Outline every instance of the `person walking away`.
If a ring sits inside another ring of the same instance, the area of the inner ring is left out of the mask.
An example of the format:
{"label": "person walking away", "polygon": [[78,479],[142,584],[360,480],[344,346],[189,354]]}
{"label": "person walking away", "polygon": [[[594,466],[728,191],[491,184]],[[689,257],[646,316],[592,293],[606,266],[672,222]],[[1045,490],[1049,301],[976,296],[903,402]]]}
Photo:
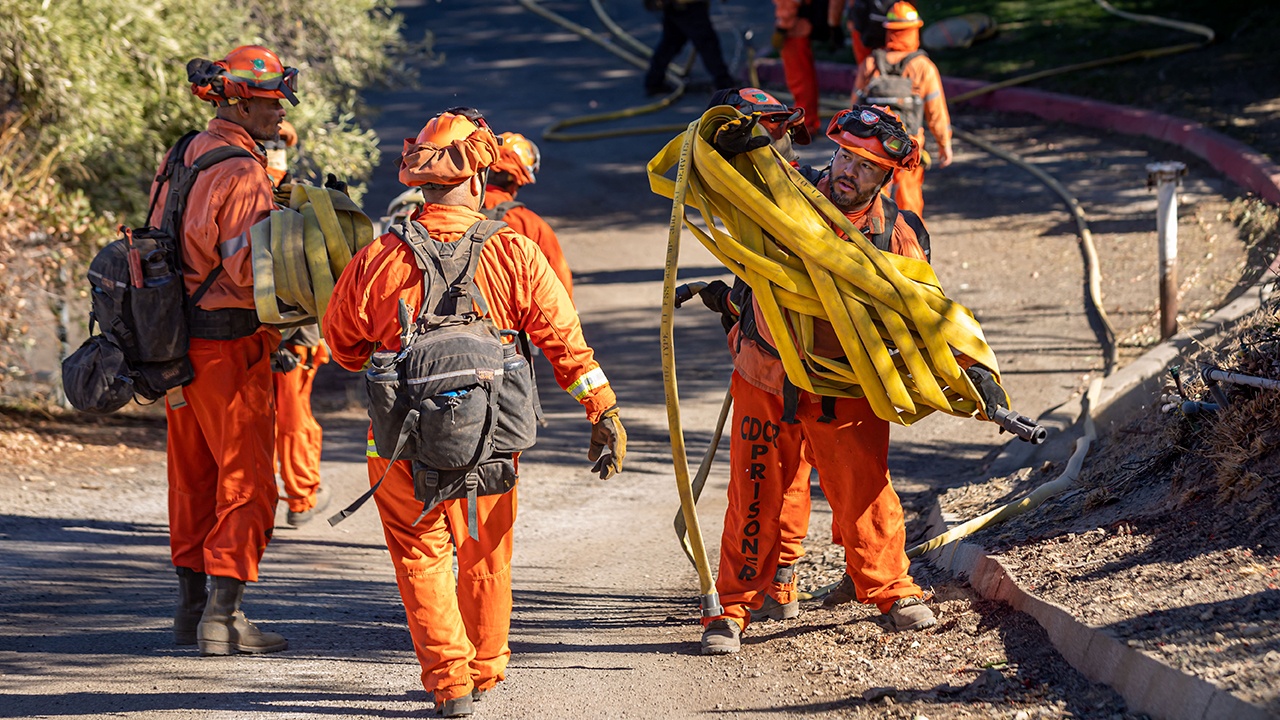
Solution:
{"label": "person walking away", "polygon": [[736,82],[724,61],[720,42],[710,17],[709,1],[705,0],[652,0],[651,5],[659,8],[662,15],[662,34],[652,56],[644,81],[645,92],[649,95],[661,95],[674,91],[674,87],[664,78],[667,68],[687,42],[691,42],[701,58],[704,67],[711,76],[713,85],[717,89],[733,86]]}
{"label": "person walking away", "polygon": [[330,361],[329,353],[320,335],[318,324],[311,323],[283,331],[281,341],[272,358],[273,381],[276,412],[275,461],[288,506],[286,521],[293,527],[300,527],[318,516],[329,505],[330,491],[321,481],[320,466],[324,433],[313,414],[311,400],[314,383],[320,367]]}
{"label": "person walking away", "polygon": [[[846,571],[854,580],[859,601],[875,605],[895,631],[918,630],[937,623],[934,615],[924,602],[924,593],[908,573],[902,505],[891,487],[887,462],[890,423],[878,418],[864,398],[823,397],[799,390],[787,382],[768,327],[757,321],[760,312],[754,299],[742,307],[742,317],[728,337],[735,364],[731,384],[733,408],[729,501],[723,529],[717,587],[725,614],[704,620],[701,653],[715,655],[737,652],[753,611],[763,608],[770,582],[778,575],[784,494],[805,462],[816,468],[846,555]],[[883,109],[864,106],[839,112],[827,127],[827,136],[838,145],[827,171],[807,171],[806,178],[882,251],[924,260],[928,257],[920,240],[928,235],[919,219],[880,193],[893,174],[919,163],[919,150],[896,117]],[[728,156],[758,148],[763,139],[751,136],[752,118],[740,118],[721,127],[713,140],[716,149]],[[834,358],[844,353],[829,323],[814,325],[814,352]]]}
{"label": "person walking away", "polygon": [[515,232],[532,240],[540,248],[571,299],[573,292],[572,275],[555,232],[543,218],[516,198],[521,187],[537,183],[541,155],[538,146],[519,133],[505,132],[500,135],[502,142],[499,156],[489,173],[483,201],[484,214],[492,219],[506,222]]}
{"label": "person walking away", "polygon": [[[926,125],[938,146],[938,168],[948,167],[953,159],[950,117],[938,69],[920,46],[920,28],[923,24],[914,6],[904,0],[898,0],[891,7],[883,23],[886,38],[884,49],[875,50],[859,67],[855,78],[854,105],[864,103],[886,105],[898,115],[915,141],[923,148]],[[924,204],[922,189],[927,157],[926,161],[916,168],[896,173],[891,193],[900,208],[911,211],[922,217]]]}
{"label": "person walking away", "polygon": [[806,130],[815,135],[821,128],[819,113],[819,94],[813,48],[811,42],[815,33],[831,40],[830,34],[834,31],[838,34],[838,27],[826,24],[828,0],[774,0],[775,16],[775,27],[771,40],[772,45],[779,53],[783,66],[787,88],[794,98],[796,106],[804,110]]}
{"label": "person walking away", "polygon": [[[466,498],[447,500],[428,508],[415,497],[415,479],[411,462],[380,457],[371,432],[368,459],[370,483],[387,474],[375,496],[421,672],[422,683],[446,718],[472,715],[474,702],[504,678],[510,654],[508,639],[512,606],[511,564],[518,484],[503,494],[478,496],[472,508]],[[626,439],[612,387],[583,336],[575,308],[541,251],[532,241],[504,227],[483,242],[473,284],[496,327],[525,332],[551,362],[557,383],[581,404],[592,427],[588,456],[602,480],[622,471]],[[500,156],[499,142],[478,110],[458,107],[446,111],[428,121],[416,138],[405,141],[399,176],[404,185],[422,188],[426,204],[412,216],[441,245],[458,242],[489,221],[479,211],[486,175]],[[400,304],[417,308],[424,299],[424,277],[407,242],[391,232],[359,251],[338,281],[322,327],[336,363],[354,372],[362,369],[376,350],[401,351]],[[451,570],[456,551],[458,577]]]}
{"label": "person walking away", "polygon": [[[216,63],[197,58],[187,65],[194,95],[216,106],[216,117],[188,144],[183,160],[188,165],[212,149],[229,146],[243,150],[245,157],[233,157],[200,172],[189,193],[180,238],[184,280],[189,299],[190,360],[195,372],[191,384],[170,391],[166,399],[170,540],[172,561],[179,576],[180,599],[173,626],[177,644],[198,644],[201,654],[269,653],[286,649],[289,643],[279,634],[259,630],[240,610],[246,583],[258,581],[259,563],[272,534],[278,496],[272,466],[274,421],[270,357],[280,341],[278,330],[259,324],[254,304],[249,229],[273,210],[272,185],[261,143],[278,139],[280,124],[286,115],[281,99],[296,104],[297,69],[285,67],[273,52],[261,46],[242,46]],[[150,224],[159,226],[165,207],[168,177],[156,176]]]}

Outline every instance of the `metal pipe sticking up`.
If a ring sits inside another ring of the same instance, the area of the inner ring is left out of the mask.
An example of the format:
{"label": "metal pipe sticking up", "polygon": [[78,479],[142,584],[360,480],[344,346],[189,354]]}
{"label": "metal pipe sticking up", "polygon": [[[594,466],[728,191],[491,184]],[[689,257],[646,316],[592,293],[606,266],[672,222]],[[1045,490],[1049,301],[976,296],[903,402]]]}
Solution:
{"label": "metal pipe sticking up", "polygon": [[1186,164],[1179,162],[1148,163],[1148,188],[1156,188],[1158,201],[1157,218],[1157,230],[1159,253],[1161,338],[1166,339],[1177,332],[1178,292],[1177,275],[1177,188],[1186,172]]}

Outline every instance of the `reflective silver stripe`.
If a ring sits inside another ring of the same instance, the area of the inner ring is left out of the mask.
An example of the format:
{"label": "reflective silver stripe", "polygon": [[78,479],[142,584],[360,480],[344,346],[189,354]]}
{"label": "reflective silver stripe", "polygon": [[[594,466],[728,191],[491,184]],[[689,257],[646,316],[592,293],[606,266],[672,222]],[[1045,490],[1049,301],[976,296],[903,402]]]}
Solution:
{"label": "reflective silver stripe", "polygon": [[373,439],[369,439],[367,444],[366,457],[380,457],[377,451],[376,444]]}
{"label": "reflective silver stripe", "polygon": [[608,385],[609,381],[602,369],[598,367],[581,376],[569,386],[566,390],[574,399],[580,401],[586,397],[593,390]]}
{"label": "reflective silver stripe", "polygon": [[220,255],[224,260],[232,256],[237,252],[249,247],[249,234],[247,232],[222,242],[220,246]]}
{"label": "reflective silver stripe", "polygon": [[[415,378],[411,379],[406,383],[409,385],[423,384],[435,381],[478,374],[475,369],[466,369],[433,375],[422,378]],[[494,369],[495,376],[499,376],[503,374],[503,368]]]}
{"label": "reflective silver stripe", "polygon": [[941,95],[940,91],[935,91],[930,93],[924,97],[924,101],[928,102],[937,98]]}

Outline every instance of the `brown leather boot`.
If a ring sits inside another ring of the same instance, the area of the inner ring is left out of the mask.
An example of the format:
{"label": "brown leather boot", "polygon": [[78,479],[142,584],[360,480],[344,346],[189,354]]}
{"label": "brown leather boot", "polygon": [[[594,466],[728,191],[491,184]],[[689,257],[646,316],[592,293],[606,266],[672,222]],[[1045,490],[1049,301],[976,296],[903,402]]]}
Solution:
{"label": "brown leather boot", "polygon": [[197,641],[197,627],[203,614],[208,596],[206,574],[190,568],[177,567],[176,572],[179,579],[179,599],[174,618],[174,638],[177,645],[195,645]]}
{"label": "brown leather boot", "polygon": [[252,623],[246,619],[240,608],[245,582],[236,578],[211,576],[212,583],[211,592],[198,626],[197,634],[198,644],[202,655],[232,655],[238,653],[268,653],[288,649],[288,642],[279,634],[261,631]]}
{"label": "brown leather boot", "polygon": [[763,605],[759,610],[751,610],[752,621],[760,621],[765,619],[780,620],[797,618],[800,613],[796,573],[794,566],[779,566],[765,598]]}

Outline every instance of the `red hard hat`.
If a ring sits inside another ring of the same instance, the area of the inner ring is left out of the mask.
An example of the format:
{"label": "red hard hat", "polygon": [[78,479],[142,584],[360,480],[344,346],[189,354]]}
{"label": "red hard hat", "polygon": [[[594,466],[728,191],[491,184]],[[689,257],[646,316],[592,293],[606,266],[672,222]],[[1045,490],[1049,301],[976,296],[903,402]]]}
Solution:
{"label": "red hard hat", "polygon": [[295,105],[299,104],[296,95],[298,70],[294,68],[284,66],[274,52],[262,46],[252,45],[235,48],[221,61],[213,62],[197,58],[188,63],[188,75],[192,85],[192,92],[199,98],[210,102],[231,101],[242,98],[259,97],[284,99]]}
{"label": "red hard hat", "polygon": [[920,164],[920,149],[918,143],[907,134],[904,126],[894,113],[887,108],[876,106],[865,105],[840,111],[832,118],[826,131],[827,136],[839,146],[871,161],[885,170],[912,170]]}

